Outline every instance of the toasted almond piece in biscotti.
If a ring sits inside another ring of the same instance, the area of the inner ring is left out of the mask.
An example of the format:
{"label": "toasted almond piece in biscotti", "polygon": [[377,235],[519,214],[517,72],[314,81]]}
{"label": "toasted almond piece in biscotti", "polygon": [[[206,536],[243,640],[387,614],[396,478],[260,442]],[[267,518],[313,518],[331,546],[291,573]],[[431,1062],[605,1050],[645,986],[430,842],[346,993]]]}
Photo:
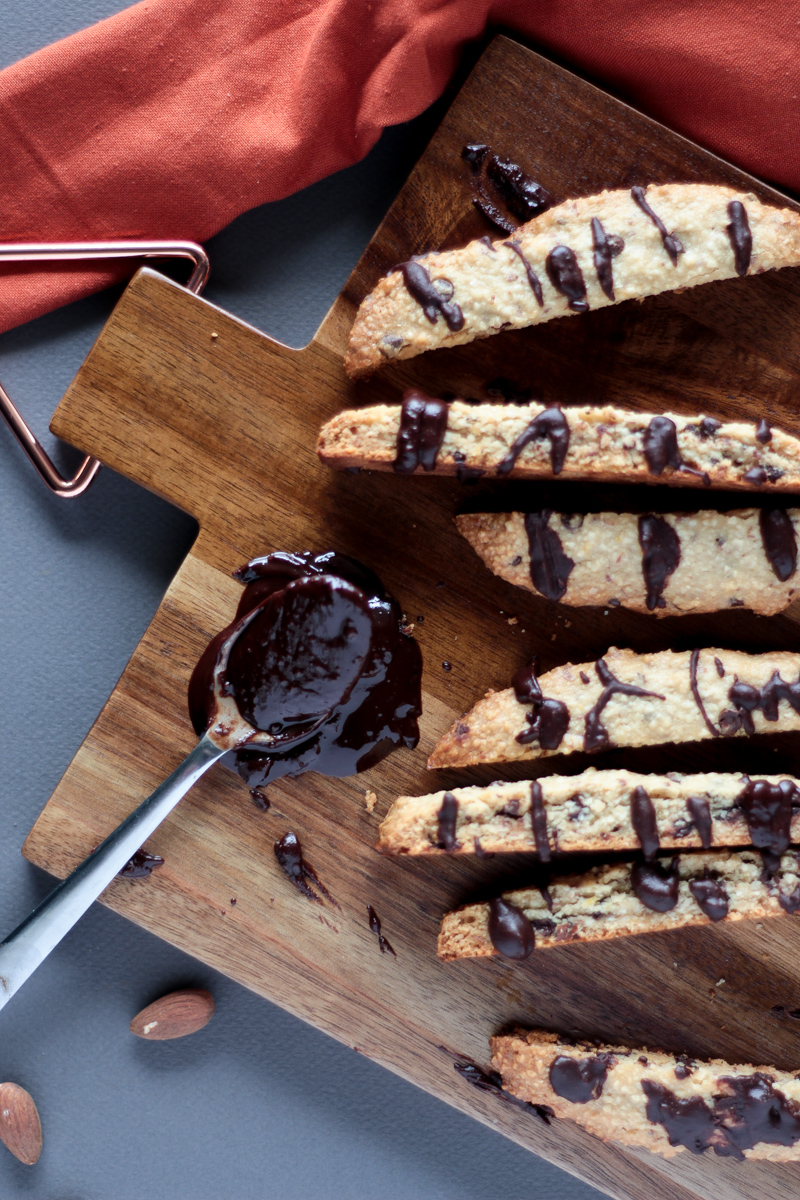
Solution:
{"label": "toasted almond piece in biscotti", "polygon": [[636,412],[607,405],[545,408],[542,404],[472,404],[435,400],[411,389],[398,406],[378,406],[341,412],[321,428],[316,449],[321,461],[336,469],[364,468],[411,473],[420,466],[427,472],[473,480],[476,474],[514,478],[540,478],[721,488],[754,491],[800,491],[800,438],[757,422],[720,422],[710,417]]}
{"label": "toasted almond piece in biscotti", "polygon": [[669,184],[613,191],[566,201],[524,224],[509,238],[479,239],[462,248],[419,256],[383,277],[358,308],[344,361],[349,377],[368,375],[386,362],[413,357],[428,350],[467,343],[481,337],[672,290],[800,263],[800,215],[792,210],[764,205],[755,195],[716,185]]}
{"label": "toasted almond piece in biscotti", "polygon": [[504,1090],[521,1101],[548,1106],[555,1117],[571,1119],[602,1140],[643,1147],[669,1158],[685,1150],[697,1154],[710,1149],[718,1156],[784,1161],[800,1161],[800,1076],[769,1066],[734,1064],[716,1058],[705,1062],[642,1047],[637,1049],[564,1039],[549,1031],[536,1029],[491,1037],[492,1067],[501,1077]]}
{"label": "toasted almond piece in biscotti", "polygon": [[757,655],[720,649],[644,654],[612,648],[597,663],[565,664],[544,674],[533,686],[541,688],[541,700],[520,701],[514,688],[488,693],[439,740],[427,763],[432,768],[532,759],[578,751],[592,752],[608,748],[698,741],[720,736],[745,736],[758,733],[800,730],[800,653],[778,651]]}
{"label": "toasted almond piece in biscotti", "polygon": [[444,915],[438,940],[438,956],[444,960],[501,955],[513,959],[528,958],[533,951],[579,941],[584,942],[666,931],[698,924],[782,916],[800,910],[800,870],[797,853],[787,851],[773,863],[769,877],[761,852],[751,849],[680,854],[673,859],[597,866],[582,874],[548,878],[546,888],[533,887],[514,890],[491,902],[466,906]]}
{"label": "toasted almond piece in biscotti", "polygon": [[751,845],[753,840],[747,817],[751,797],[758,793],[774,812],[785,806],[785,826],[791,841],[800,843],[800,780],[778,775],[745,777],[724,773],[649,775],[624,770],[598,770],[593,767],[576,776],[551,776],[532,781],[506,782],[458,788],[415,797],[401,796],[395,801],[379,828],[378,850],[388,854],[463,854],[536,852],[545,860],[553,853],[631,850],[652,842],[664,849],[686,849]]}
{"label": "toasted almond piece in biscotti", "polygon": [[569,606],[612,605],[662,616],[717,611],[740,606],[768,616],[788,607],[800,587],[797,569],[797,531],[800,527],[800,509],[744,509],[723,513],[707,510],[691,513],[642,514],[618,513],[561,514],[548,511],[529,513],[473,513],[456,516],[456,526],[490,570],[512,584]]}

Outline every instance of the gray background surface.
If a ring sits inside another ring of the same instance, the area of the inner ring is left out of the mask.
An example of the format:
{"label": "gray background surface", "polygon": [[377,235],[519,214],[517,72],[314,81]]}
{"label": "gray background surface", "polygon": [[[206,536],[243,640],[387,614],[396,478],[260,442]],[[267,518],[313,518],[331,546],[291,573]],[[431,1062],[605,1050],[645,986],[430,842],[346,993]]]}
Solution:
{"label": "gray background surface", "polygon": [[[600,1194],[444,1105],[99,906],[95,906],[0,1016],[0,1077],[28,1087],[40,1108],[45,1149],[36,1167],[25,1168],[0,1146],[0,1196],[60,1200],[125,1200],[143,1197],[225,1200],[370,1197],[374,1200],[526,1200],[544,1193],[552,1200],[587,1200]],[[0,929],[8,932],[52,886],[52,880],[23,861],[19,847],[119,677],[196,532],[191,519],[105,468],[86,497],[64,502],[48,494],[5,427],[0,425],[0,608],[2,619],[0,690],[5,709],[0,738]],[[289,199],[247,213],[208,245],[213,271],[206,297],[279,339],[299,347],[310,338],[428,138],[436,113],[389,132],[364,162]],[[115,295],[107,291],[0,337],[0,378],[56,458],[68,469],[78,457],[47,434],[48,419],[110,311]],[[31,6],[0,0],[0,67],[123,7],[110,0],[38,0]],[[145,1043],[127,1032],[131,1016],[160,994],[186,984],[210,988],[218,1011],[206,1030],[181,1042]]]}

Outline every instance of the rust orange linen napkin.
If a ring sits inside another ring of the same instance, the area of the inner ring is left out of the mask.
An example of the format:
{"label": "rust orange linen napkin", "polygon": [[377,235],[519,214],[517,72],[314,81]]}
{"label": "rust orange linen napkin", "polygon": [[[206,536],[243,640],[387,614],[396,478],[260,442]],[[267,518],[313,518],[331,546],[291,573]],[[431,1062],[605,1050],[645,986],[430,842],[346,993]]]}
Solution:
{"label": "rust orange linen napkin", "polygon": [[[180,237],[203,241],[249,207],[275,200],[363,157],[385,128],[422,112],[443,90],[465,44],[493,28],[513,29],[630,99],[635,105],[758,175],[800,191],[800,155],[796,130],[800,89],[800,0],[466,0],[144,0],[115,16],[65,39],[0,72],[0,207],[3,240],[84,240],[111,237]],[[126,269],[76,266],[72,269],[3,269],[0,279],[0,331],[115,281]]]}

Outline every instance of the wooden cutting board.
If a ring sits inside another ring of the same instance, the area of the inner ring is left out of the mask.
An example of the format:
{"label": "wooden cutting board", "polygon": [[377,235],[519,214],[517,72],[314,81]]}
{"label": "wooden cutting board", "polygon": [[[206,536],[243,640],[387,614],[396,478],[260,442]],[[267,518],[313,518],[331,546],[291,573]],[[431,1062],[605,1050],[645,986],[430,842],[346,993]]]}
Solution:
{"label": "wooden cutting board", "polygon": [[[799,1024],[772,1009],[800,1009],[800,922],[796,919],[698,929],[536,953],[526,965],[490,960],[442,965],[435,956],[441,913],[524,873],[520,859],[393,861],[373,852],[377,824],[395,795],[526,773],[518,766],[429,774],[424,763],[434,740],[489,686],[506,687],[514,669],[535,650],[545,671],[560,662],[592,660],[614,643],[642,651],[703,645],[798,649],[798,612],[765,620],[744,612],[663,620],[617,611],[560,609],[491,577],[455,531],[451,517],[464,504],[682,508],[744,503],[740,497],[660,490],[487,483],[470,490],[446,479],[334,474],[320,466],[313,451],[317,427],[342,406],[397,400],[406,385],[479,398],[497,375],[531,386],[550,402],[589,400],[770,421],[800,435],[800,273],[796,270],[727,282],[609,309],[417,358],[354,386],[344,378],[340,359],[356,305],[387,267],[427,248],[457,244],[489,231],[472,207],[461,146],[479,139],[519,161],[559,199],[612,187],[681,180],[729,183],[781,204],[783,197],[513,41],[498,37],[480,59],[313,342],[302,351],[289,350],[146,268],[131,283],[55,415],[53,432],[196,516],[201,531],[117,687],[27,840],[23,852],[35,863],[62,877],[179,762],[194,741],[185,710],[188,676],[207,639],[231,619],[240,589],[229,573],[249,557],[269,551],[337,548],[375,567],[414,623],[425,659],[423,739],[362,776],[338,781],[311,775],[273,785],[269,813],[258,812],[240,779],[217,766],[194,790],[148,844],[167,861],[148,881],[115,881],[103,902],[233,978],[615,1197],[797,1200],[800,1170],[682,1154],[670,1161],[600,1143],[569,1122],[546,1124],[466,1084],[452,1069],[456,1053],[487,1064],[489,1034],[514,1022],[730,1060],[800,1068]],[[607,754],[591,761],[640,769],[792,770],[800,738],[783,737]],[[297,831],[310,860],[341,907],[317,906],[300,897],[277,868],[271,844],[289,829]],[[374,905],[398,957],[382,956],[367,923],[366,904]],[[573,755],[560,769],[577,774],[589,760]],[[379,797],[374,814],[364,807],[367,789]]]}

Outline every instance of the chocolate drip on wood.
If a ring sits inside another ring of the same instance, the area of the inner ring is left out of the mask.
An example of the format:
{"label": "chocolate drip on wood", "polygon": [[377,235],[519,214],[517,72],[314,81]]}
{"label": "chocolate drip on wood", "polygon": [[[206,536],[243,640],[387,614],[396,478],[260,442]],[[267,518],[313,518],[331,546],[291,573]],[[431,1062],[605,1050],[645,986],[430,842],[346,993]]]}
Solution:
{"label": "chocolate drip on wood", "polygon": [[630,808],[632,825],[646,861],[654,860],[660,847],[660,843],[655,806],[651,798],[642,786],[637,786],[630,797]]}
{"label": "chocolate drip on wood", "polygon": [[451,792],[446,792],[437,814],[437,846],[445,851],[452,852],[460,848],[461,843],[457,840],[456,829],[459,807],[458,799]]}
{"label": "chocolate drip on wood", "polygon": [[531,822],[537,851],[541,862],[546,863],[551,860],[551,853],[548,832],[546,808],[544,804],[542,790],[538,781],[532,781],[530,786]]}
{"label": "chocolate drip on wood", "polygon": [[454,1062],[454,1069],[465,1081],[482,1091],[495,1095],[506,1102],[515,1106],[535,1113],[544,1123],[549,1125],[555,1114],[551,1106],[534,1104],[522,1100],[503,1090],[501,1074],[493,1071],[486,1072],[475,1063],[467,1059],[463,1059],[458,1062]]}
{"label": "chocolate drip on wood", "polygon": [[603,711],[614,695],[641,696],[664,700],[664,696],[651,692],[632,684],[624,683],[614,676],[603,658],[595,662],[595,671],[604,688],[595,704],[585,716],[584,750],[588,752],[596,751],[610,746],[609,736],[600,719]]}
{"label": "chocolate drip on wood", "polygon": [[411,389],[404,394],[401,407],[400,420],[396,442],[396,457],[393,463],[393,469],[396,473],[411,474],[420,466],[427,472],[434,470],[439,452],[446,433],[450,406],[444,401],[432,398],[417,390]]}
{"label": "chocolate drip on wood", "polygon": [[712,821],[708,799],[700,797],[688,797],[686,806],[692,822],[698,834],[703,849],[709,849],[712,844]]}
{"label": "chocolate drip on wood", "polygon": [[498,476],[506,476],[512,472],[521,453],[531,442],[547,438],[550,443],[550,460],[553,474],[557,475],[561,472],[569,446],[570,430],[567,419],[560,408],[554,406],[545,409],[534,418],[513,444],[508,453],[495,469]]}
{"label": "chocolate drip on wood", "polygon": [[650,218],[660,233],[663,245],[673,265],[677,267],[677,261],[679,254],[684,253],[684,247],[678,238],[673,234],[669,233],[660,217],[652,209],[646,199],[646,189],[636,185],[631,190],[632,197],[641,210]]}
{"label": "chocolate drip on wood", "polygon": [[752,236],[746,210],[741,201],[731,200],[726,208],[730,221],[726,228],[734,254],[736,274],[740,276],[746,275],[750,265],[752,249]]}
{"label": "chocolate drip on wood", "polygon": [[510,240],[503,243],[509,248],[518,255],[525,269],[528,281],[539,306],[543,308],[544,302],[541,282],[532,267],[521,248],[516,242]]}
{"label": "chocolate drip on wood", "polygon": [[[700,649],[694,649],[690,657],[690,685],[693,697],[702,716],[705,724],[712,736],[716,737],[720,735],[720,731],[709,718],[702,699],[700,695],[697,677],[697,670],[699,661]],[[715,664],[719,663],[719,660],[715,658]],[[719,667],[717,667],[717,672],[719,676]]]}
{"label": "chocolate drip on wood", "polygon": [[565,554],[559,535],[549,524],[551,510],[545,510],[539,513],[525,513],[524,522],[529,546],[531,579],[538,592],[550,600],[559,601],[566,593],[569,576],[574,567],[574,561]]}
{"label": "chocolate drip on wood", "polygon": [[607,1076],[609,1067],[614,1065],[614,1055],[598,1054],[593,1056],[578,1059],[564,1055],[559,1055],[554,1058],[549,1068],[549,1082],[554,1092],[561,1097],[573,1103],[582,1104],[600,1098]]}
{"label": "chocolate drip on wood", "polygon": [[702,479],[705,486],[710,486],[710,478],[707,473],[686,465],[678,447],[676,426],[672,420],[663,416],[654,416],[649,423],[643,435],[643,453],[650,473],[659,477],[666,467],[694,475]]}
{"label": "chocolate drip on wood", "polygon": [[468,143],[462,149],[461,156],[470,166],[473,172],[479,171],[484,161],[490,152],[490,146],[483,143]]}
{"label": "chocolate drip on wood", "polygon": [[546,270],[552,286],[567,298],[569,308],[577,312],[585,312],[589,310],[585,281],[574,251],[565,245],[557,245],[546,257]]}
{"label": "chocolate drip on wood", "polygon": [[472,204],[488,221],[507,234],[514,234],[518,228],[518,223],[507,216],[489,195],[484,182],[483,178],[472,178]]}
{"label": "chocolate drip on wood", "polygon": [[486,174],[504,200],[509,210],[522,221],[527,221],[551,206],[553,202],[551,194],[523,170],[519,165],[507,158],[502,158],[495,154],[487,161]]}
{"label": "chocolate drip on wood", "polygon": [[[452,298],[454,291],[452,283],[443,278],[432,281],[428,271],[420,262],[411,260],[400,266],[406,288],[410,295],[421,307],[425,316],[432,324],[436,324],[440,313],[451,332],[456,332],[462,329],[465,323],[462,310]],[[441,290],[436,287],[437,282]]]}
{"label": "chocolate drip on wood", "polygon": [[591,222],[593,245],[593,259],[598,281],[604,294],[611,300],[615,300],[612,263],[615,252],[614,244],[608,237],[602,224],[596,216]]}
{"label": "chocolate drip on wood", "polygon": [[776,783],[765,780],[751,780],[746,777],[746,783],[737,800],[747,819],[752,844],[757,848],[779,857],[787,850],[791,840],[791,826],[793,807],[800,806],[800,792],[792,780],[782,780]]}
{"label": "chocolate drip on wood", "polygon": [[389,953],[396,958],[396,953],[389,941],[383,934],[380,919],[372,906],[368,904],[367,909],[370,930],[378,937],[378,941],[381,954]]}
{"label": "chocolate drip on wood", "polygon": [[333,898],[321,881],[312,866],[304,857],[301,844],[295,833],[290,831],[274,843],[274,853],[279,865],[286,876],[299,892],[311,900],[320,903],[321,899],[314,887],[325,897],[334,903]]}
{"label": "chocolate drip on wood", "polygon": [[119,877],[136,879],[149,877],[153,871],[163,866],[165,860],[161,856],[149,853],[143,849],[138,849],[118,873]]}
{"label": "chocolate drip on wood", "polygon": [[668,867],[660,862],[633,864],[631,871],[631,882],[634,893],[644,906],[656,912],[668,912],[677,906],[679,891],[679,879],[677,869],[678,858],[674,858]]}
{"label": "chocolate drip on wood", "polygon": [[785,509],[761,509],[759,513],[759,525],[763,549],[775,576],[783,583],[794,575],[797,565],[797,543],[794,525]]}
{"label": "chocolate drip on wood", "polygon": [[665,518],[651,514],[638,517],[638,536],[642,554],[642,570],[646,591],[646,607],[651,611],[658,607],[667,607],[662,594],[668,580],[678,567],[681,557],[681,546],[678,534]]}
{"label": "chocolate drip on wood", "polygon": [[702,912],[714,922],[720,921],[728,915],[729,905],[727,891],[722,883],[710,877],[706,874],[705,878],[689,881],[689,889]]}
{"label": "chocolate drip on wood", "polygon": [[489,905],[489,914],[488,931],[493,947],[504,957],[516,960],[523,960],[530,956],[535,946],[535,934],[529,918],[518,908],[500,898],[494,898]]}

